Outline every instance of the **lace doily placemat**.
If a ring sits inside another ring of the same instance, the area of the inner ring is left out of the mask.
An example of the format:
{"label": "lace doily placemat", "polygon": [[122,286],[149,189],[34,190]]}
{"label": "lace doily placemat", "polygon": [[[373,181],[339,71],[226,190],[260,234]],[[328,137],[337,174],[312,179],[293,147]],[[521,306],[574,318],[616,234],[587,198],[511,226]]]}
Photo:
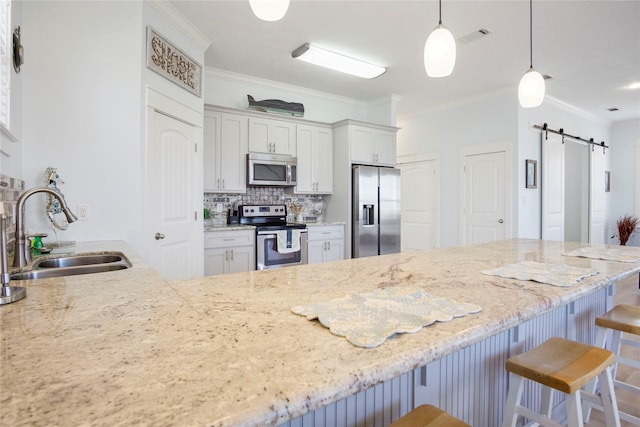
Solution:
{"label": "lace doily placemat", "polygon": [[521,261],[514,264],[507,264],[501,267],[489,270],[482,271],[483,274],[515,279],[520,280],[528,280],[560,287],[570,287],[587,277],[598,274],[598,272],[587,268],[582,268],[570,266],[563,264],[558,264],[540,263],[532,261]]}
{"label": "lace doily placemat", "polygon": [[481,307],[473,304],[461,303],[433,296],[420,288],[388,288],[367,293],[352,293],[345,297],[315,304],[291,307],[292,312],[305,317],[309,320],[317,319],[335,335],[344,337],[352,344],[360,347],[371,348],[379,346],[390,336],[397,333],[414,333],[435,322],[447,322],[454,318],[481,311]]}
{"label": "lace doily placemat", "polygon": [[581,257],[594,259],[598,259],[612,261],[616,261],[632,263],[640,261],[640,248],[621,246],[619,247],[584,247],[562,254],[566,256]]}

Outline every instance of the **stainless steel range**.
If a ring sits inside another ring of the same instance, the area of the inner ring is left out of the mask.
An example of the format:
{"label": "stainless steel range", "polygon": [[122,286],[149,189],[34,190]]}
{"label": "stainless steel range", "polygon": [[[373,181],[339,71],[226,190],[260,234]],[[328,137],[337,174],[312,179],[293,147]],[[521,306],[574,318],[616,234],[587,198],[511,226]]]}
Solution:
{"label": "stainless steel range", "polygon": [[287,223],[286,218],[286,205],[243,205],[238,208],[240,224],[252,225],[256,226],[256,269],[263,270],[295,265],[307,264],[307,232],[306,225]]}

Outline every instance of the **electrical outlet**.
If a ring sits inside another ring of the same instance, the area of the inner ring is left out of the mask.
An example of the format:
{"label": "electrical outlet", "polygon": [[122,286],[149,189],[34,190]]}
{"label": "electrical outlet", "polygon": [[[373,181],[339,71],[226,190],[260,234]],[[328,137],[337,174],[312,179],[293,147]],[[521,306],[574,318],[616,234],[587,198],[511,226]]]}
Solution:
{"label": "electrical outlet", "polygon": [[89,219],[89,205],[87,204],[78,204],[77,207],[77,214],[78,220],[83,221],[88,221]]}

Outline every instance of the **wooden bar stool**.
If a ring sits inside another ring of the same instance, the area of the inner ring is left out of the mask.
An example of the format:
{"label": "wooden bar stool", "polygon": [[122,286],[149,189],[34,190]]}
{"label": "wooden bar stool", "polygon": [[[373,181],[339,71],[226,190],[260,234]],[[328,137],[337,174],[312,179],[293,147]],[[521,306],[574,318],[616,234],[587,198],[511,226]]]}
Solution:
{"label": "wooden bar stool", "polygon": [[[640,348],[640,341],[635,341],[624,338],[622,333],[626,333],[640,336],[640,307],[636,306],[620,304],[615,306],[608,312],[596,318],[595,323],[598,327],[596,337],[596,345],[609,349],[616,355],[616,362],[612,369],[612,373],[614,386],[636,393],[640,396],[640,387],[616,379],[617,368],[619,364],[631,366],[640,370],[640,360],[636,360],[620,356],[621,343],[623,344]],[[624,411],[623,408],[620,408],[620,419],[639,425],[640,425],[640,417]],[[590,388],[595,391],[597,385],[594,383]]]}
{"label": "wooden bar stool", "polygon": [[[509,358],[506,363],[506,369],[510,372],[509,381],[509,388],[502,427],[515,427],[519,415],[546,426],[562,426],[551,418],[552,404],[552,388],[565,393],[565,399],[568,427],[583,427],[582,398],[596,401],[603,406],[607,427],[620,427],[620,423],[611,374],[611,367],[615,362],[615,354],[605,349],[561,338],[553,337],[530,351]],[[520,404],[525,378],[542,384],[541,412],[537,413]],[[580,389],[597,377],[601,382],[601,397],[586,393]]]}
{"label": "wooden bar stool", "polygon": [[391,424],[389,427],[472,427],[436,407],[431,405],[421,405]]}

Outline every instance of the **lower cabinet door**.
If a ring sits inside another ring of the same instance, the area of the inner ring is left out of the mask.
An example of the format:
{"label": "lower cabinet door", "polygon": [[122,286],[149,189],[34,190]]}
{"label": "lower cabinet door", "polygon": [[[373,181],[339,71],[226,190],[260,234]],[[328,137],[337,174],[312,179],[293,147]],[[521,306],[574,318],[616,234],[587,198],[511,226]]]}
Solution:
{"label": "lower cabinet door", "polygon": [[344,240],[342,239],[327,240],[327,249],[325,252],[325,261],[327,262],[332,261],[336,261],[344,259]]}
{"label": "lower cabinet door", "polygon": [[308,264],[320,263],[324,262],[324,250],[326,241],[322,240],[315,240],[311,241],[308,241]]}
{"label": "lower cabinet door", "polygon": [[235,247],[227,250],[229,254],[228,259],[229,266],[228,273],[246,272],[248,271],[255,270],[255,254],[253,246],[249,247]]}
{"label": "lower cabinet door", "polygon": [[218,248],[214,249],[204,249],[204,272],[205,276],[217,275],[226,273],[227,255],[227,249],[221,249]]}

